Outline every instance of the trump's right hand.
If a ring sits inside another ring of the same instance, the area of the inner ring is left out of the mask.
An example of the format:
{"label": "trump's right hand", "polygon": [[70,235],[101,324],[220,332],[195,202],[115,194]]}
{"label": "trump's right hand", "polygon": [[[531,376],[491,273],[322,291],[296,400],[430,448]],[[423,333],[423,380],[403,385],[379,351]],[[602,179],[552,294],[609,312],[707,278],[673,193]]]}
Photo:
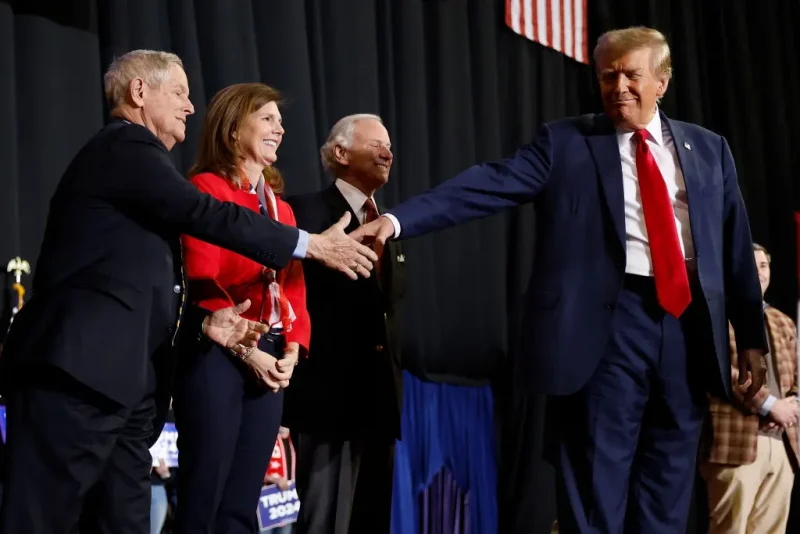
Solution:
{"label": "trump's right hand", "polygon": [[375,252],[379,257],[382,256],[384,247],[387,240],[393,236],[395,232],[395,228],[391,220],[387,216],[382,216],[371,222],[361,226],[349,234],[351,238],[366,245],[372,245]]}
{"label": "trump's right hand", "polygon": [[377,261],[378,257],[375,252],[347,235],[344,231],[349,224],[352,216],[347,212],[341,219],[322,234],[310,234],[306,257],[319,262],[328,267],[346,274],[351,279],[356,280],[360,276],[368,278],[373,267],[373,263]]}

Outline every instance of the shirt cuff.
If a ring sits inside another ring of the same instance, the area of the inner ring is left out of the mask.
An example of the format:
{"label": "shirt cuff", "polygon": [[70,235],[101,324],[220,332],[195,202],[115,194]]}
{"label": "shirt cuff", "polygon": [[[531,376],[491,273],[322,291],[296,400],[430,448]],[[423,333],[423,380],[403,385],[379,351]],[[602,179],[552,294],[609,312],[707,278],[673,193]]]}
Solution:
{"label": "shirt cuff", "polygon": [[395,216],[390,213],[387,213],[382,215],[386,217],[391,221],[394,228],[394,233],[393,238],[396,239],[400,236],[401,231],[401,227],[399,221]]}
{"label": "shirt cuff", "polygon": [[760,415],[764,417],[768,416],[772,407],[777,400],[775,396],[769,395],[763,403],[760,408]]}
{"label": "shirt cuff", "polygon": [[303,259],[306,257],[307,249],[309,241],[309,233],[303,230],[299,230],[298,240],[297,245],[293,253],[292,257],[295,259]]}

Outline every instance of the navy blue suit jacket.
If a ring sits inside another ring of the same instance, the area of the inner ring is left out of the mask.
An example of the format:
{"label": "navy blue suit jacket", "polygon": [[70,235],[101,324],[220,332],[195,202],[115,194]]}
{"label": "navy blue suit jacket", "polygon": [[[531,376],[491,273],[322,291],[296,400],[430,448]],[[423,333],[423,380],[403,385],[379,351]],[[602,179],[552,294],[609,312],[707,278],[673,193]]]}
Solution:
{"label": "navy blue suit jacket", "polygon": [[[430,191],[413,198],[390,211],[401,222],[401,238],[409,238],[493,214],[533,200],[537,218],[533,274],[525,297],[519,378],[533,391],[564,396],[577,391],[592,377],[611,332],[614,309],[623,285],[626,258],[622,171],[614,124],[604,115],[587,115],[543,124],[533,142],[524,146],[508,159],[476,165]],[[733,324],[739,349],[767,349],[761,299],[746,211],[739,190],[734,162],[726,139],[696,125],[670,120],[661,114],[671,132],[685,179],[699,281],[710,316],[709,358],[716,356],[720,377],[710,377],[730,395],[731,383],[727,320]]]}

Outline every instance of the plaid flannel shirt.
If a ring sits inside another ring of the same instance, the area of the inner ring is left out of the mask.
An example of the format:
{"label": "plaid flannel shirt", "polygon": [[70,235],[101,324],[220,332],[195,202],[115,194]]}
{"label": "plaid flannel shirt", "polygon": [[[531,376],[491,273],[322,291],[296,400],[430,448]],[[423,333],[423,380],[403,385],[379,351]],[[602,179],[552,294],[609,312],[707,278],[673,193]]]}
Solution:
{"label": "plaid flannel shirt", "polygon": [[[756,458],[758,438],[760,425],[766,424],[768,420],[760,417],[759,412],[761,406],[770,394],[766,385],[751,399],[747,402],[735,388],[733,403],[713,397],[709,399],[710,422],[704,440],[704,451],[703,462],[730,465],[743,465],[753,463]],[[764,312],[771,350],[777,363],[776,373],[783,397],[798,394],[797,370],[797,332],[795,324],[791,318],[774,308],[768,306]],[[787,450],[795,467],[799,458],[797,428],[790,428],[783,436],[791,447]],[[733,329],[729,325],[731,369],[732,381],[734,387],[738,380],[737,353]]]}

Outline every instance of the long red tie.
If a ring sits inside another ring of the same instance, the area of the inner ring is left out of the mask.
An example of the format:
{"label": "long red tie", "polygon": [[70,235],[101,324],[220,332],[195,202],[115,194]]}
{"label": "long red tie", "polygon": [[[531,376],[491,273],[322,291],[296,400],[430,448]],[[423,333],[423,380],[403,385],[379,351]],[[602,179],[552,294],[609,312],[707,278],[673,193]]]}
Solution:
{"label": "long red tie", "polygon": [[691,301],[691,294],[685,262],[681,249],[672,206],[664,179],[646,142],[649,134],[645,129],[635,131],[634,138],[636,142],[636,164],[642,204],[653,266],[658,301],[665,311],[678,318],[686,309]]}

